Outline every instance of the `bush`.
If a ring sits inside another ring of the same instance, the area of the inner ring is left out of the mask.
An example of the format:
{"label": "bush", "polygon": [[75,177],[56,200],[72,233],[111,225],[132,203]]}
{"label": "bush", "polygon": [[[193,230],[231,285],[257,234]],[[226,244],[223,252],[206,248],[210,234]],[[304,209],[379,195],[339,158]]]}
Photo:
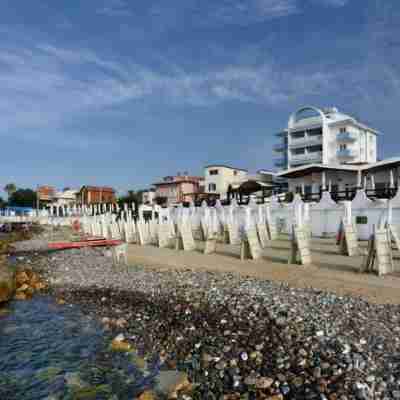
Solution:
{"label": "bush", "polygon": [[285,195],[285,202],[288,202],[289,203],[293,201],[294,197],[294,196],[293,192],[287,192]]}

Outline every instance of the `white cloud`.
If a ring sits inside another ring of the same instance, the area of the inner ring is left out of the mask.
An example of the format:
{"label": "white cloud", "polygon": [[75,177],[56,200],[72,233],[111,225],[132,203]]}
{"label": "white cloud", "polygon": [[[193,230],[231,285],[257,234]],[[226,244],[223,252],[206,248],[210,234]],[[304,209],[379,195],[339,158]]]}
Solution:
{"label": "white cloud", "polygon": [[[370,96],[369,88],[376,86],[373,82],[391,82],[383,87],[392,94],[399,90],[399,76],[394,68],[373,68],[373,65],[333,69],[322,66],[304,69],[297,65],[297,70],[282,69],[269,60],[260,65],[230,65],[198,72],[193,72],[172,66],[169,70],[161,72],[151,67],[111,60],[87,49],[65,49],[46,44],[41,44],[35,48],[18,50],[0,49],[0,86],[2,90],[0,101],[0,131],[6,133],[17,127],[61,126],[70,120],[77,120],[83,115],[93,115],[111,107],[117,107],[132,100],[139,99],[171,106],[184,104],[205,107],[229,101],[252,103],[267,105],[287,105],[305,98],[315,96],[340,96],[343,92],[355,98],[367,100]],[[350,93],[348,87],[353,88]]]}
{"label": "white cloud", "polygon": [[133,15],[131,10],[130,10],[128,5],[126,1],[120,0],[106,0],[103,5],[96,9],[96,13],[102,15],[110,17],[129,17]]}
{"label": "white cloud", "polygon": [[[122,0],[106,0],[103,5],[97,8],[96,13],[112,17],[134,17],[136,13],[139,18],[135,22],[141,24],[151,24],[154,30],[164,27],[174,28],[185,23],[195,26],[245,25],[262,22],[304,12],[304,0],[220,0],[216,1],[208,0],[201,1],[191,0],[175,0],[173,4],[164,0],[149,0],[148,5],[143,8],[148,11],[134,13],[135,5]],[[349,0],[308,0],[315,3],[331,7],[343,7]]]}
{"label": "white cloud", "polygon": [[342,6],[348,5],[347,4],[349,0],[314,0],[315,3],[320,4],[327,6],[336,7],[344,7]]}
{"label": "white cloud", "polygon": [[216,4],[210,8],[209,17],[218,21],[229,24],[237,24],[244,25],[256,22],[260,22],[274,18],[284,17],[298,12],[298,8],[295,0],[225,0],[212,4]]}

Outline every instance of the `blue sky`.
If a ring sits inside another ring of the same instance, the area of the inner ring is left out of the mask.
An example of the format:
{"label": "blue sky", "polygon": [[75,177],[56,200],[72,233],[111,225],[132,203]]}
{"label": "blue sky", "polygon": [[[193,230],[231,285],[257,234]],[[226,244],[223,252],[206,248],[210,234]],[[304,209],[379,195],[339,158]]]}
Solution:
{"label": "blue sky", "polygon": [[30,1],[15,0],[1,2],[0,23],[0,128],[1,141],[0,186],[11,181],[22,187],[34,187],[38,184],[79,187],[82,183],[112,185],[121,191],[146,187],[163,176],[181,171],[201,175],[204,164],[225,163],[252,170],[273,168],[274,133],[286,125],[289,114],[301,105],[336,106],[343,111],[353,114],[385,134],[380,140],[381,157],[400,155],[397,130],[400,123],[400,3],[396,0],[134,0],[44,0]]}

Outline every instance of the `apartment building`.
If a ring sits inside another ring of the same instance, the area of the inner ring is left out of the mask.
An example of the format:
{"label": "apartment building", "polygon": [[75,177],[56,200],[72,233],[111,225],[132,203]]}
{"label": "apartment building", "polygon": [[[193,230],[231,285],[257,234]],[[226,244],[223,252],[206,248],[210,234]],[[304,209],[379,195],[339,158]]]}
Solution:
{"label": "apartment building", "polygon": [[196,176],[190,176],[186,173],[182,174],[184,175],[178,174],[175,176],[166,176],[159,182],[153,184],[155,187],[155,195],[154,199],[157,203],[169,206],[178,204],[184,202],[194,201],[195,197],[200,191],[200,185],[203,179],[202,177]]}
{"label": "apartment building", "polygon": [[247,179],[248,171],[244,169],[229,166],[220,164],[212,164],[204,167],[204,191],[209,194],[213,194],[218,195],[220,199],[226,199],[229,188],[241,183]]}
{"label": "apartment building", "polygon": [[282,170],[313,164],[334,165],[352,165],[373,163],[377,162],[377,131],[349,115],[339,112],[336,107],[321,109],[315,107],[307,106],[299,109],[290,115],[287,128],[275,135],[280,138],[280,143],[275,145],[274,150],[279,156],[275,161],[275,166]]}
{"label": "apartment building", "polygon": [[83,204],[87,204],[110,203],[116,203],[116,198],[115,194],[116,192],[113,188],[109,187],[87,186],[83,186],[77,194],[77,199],[78,203]]}

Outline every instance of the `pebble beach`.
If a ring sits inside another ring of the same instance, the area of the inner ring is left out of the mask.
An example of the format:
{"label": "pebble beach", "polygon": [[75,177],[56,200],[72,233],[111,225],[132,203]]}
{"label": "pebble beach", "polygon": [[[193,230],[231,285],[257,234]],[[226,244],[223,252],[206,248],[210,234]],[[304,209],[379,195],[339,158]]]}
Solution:
{"label": "pebble beach", "polygon": [[48,253],[27,252],[31,243],[31,249],[41,249],[40,239],[30,242],[19,242],[18,262],[29,266],[47,282],[50,292],[67,304],[77,304],[87,313],[96,317],[111,334],[123,340],[138,351],[145,364],[157,362],[164,370],[178,370],[186,373],[191,385],[191,391],[179,394],[177,398],[190,399],[393,399],[400,398],[399,362],[400,358],[400,306],[371,304],[361,298],[345,297],[319,290],[294,288],[287,285],[236,274],[188,270],[164,271],[137,266],[114,265],[105,250],[97,249],[85,249]]}

